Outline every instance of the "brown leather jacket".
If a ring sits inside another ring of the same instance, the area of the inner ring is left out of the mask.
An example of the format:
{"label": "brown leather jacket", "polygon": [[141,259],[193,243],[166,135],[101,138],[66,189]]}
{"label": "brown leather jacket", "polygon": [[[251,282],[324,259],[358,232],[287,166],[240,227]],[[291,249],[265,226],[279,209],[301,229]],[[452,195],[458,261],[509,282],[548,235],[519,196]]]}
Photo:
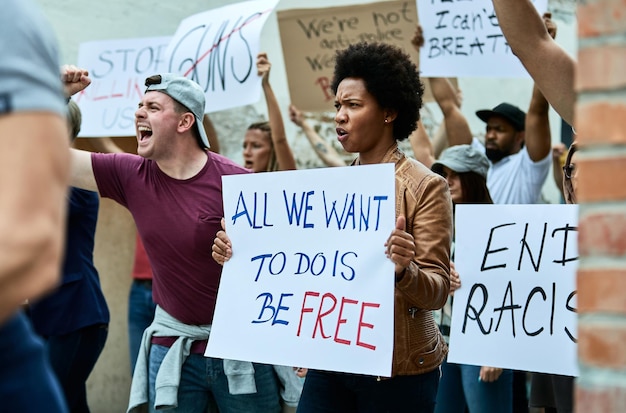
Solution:
{"label": "brown leather jacket", "polygon": [[381,163],[395,163],[396,207],[396,217],[403,214],[406,218],[406,230],[414,236],[416,247],[416,258],[405,271],[404,276],[395,284],[394,345],[392,375],[412,375],[425,373],[433,370],[441,364],[447,353],[447,346],[432,316],[432,310],[439,309],[446,303],[450,286],[450,250],[452,234],[452,204],[447,183],[442,177],[434,173],[417,161],[407,157],[396,145],[387,152]]}

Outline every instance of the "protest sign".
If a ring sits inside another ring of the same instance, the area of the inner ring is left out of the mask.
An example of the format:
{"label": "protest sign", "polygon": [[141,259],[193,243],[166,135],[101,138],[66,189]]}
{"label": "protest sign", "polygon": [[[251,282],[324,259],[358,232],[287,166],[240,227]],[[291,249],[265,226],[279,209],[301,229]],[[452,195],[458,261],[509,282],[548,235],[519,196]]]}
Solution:
{"label": "protest sign", "polygon": [[574,205],[543,205],[457,205],[455,213],[455,265],[461,279],[461,288],[454,292],[451,328],[449,362],[496,367],[573,376],[577,376],[577,332],[575,275],[578,263],[577,240],[578,207]]}
{"label": "protest sign", "polygon": [[261,92],[261,78],[257,75],[256,64],[262,27],[279,0],[255,0],[230,5],[193,15],[183,20],[173,36],[88,42],[80,45],[78,65],[88,70],[93,80],[92,85],[74,97],[84,115],[80,137],[117,136],[134,136],[134,113],[145,90],[145,78],[154,74],[166,72],[179,74],[198,82],[205,92],[206,102],[205,113],[254,103],[259,100]]}
{"label": "protest sign", "polygon": [[165,69],[169,72],[178,73],[199,83],[206,93],[206,113],[255,103],[259,100],[261,92],[261,79],[257,74],[256,59],[260,49],[261,30],[270,14],[276,6],[279,0],[254,0],[230,5],[191,16],[181,22],[167,50],[168,61]]}
{"label": "protest sign", "polygon": [[[513,55],[500,29],[491,0],[417,0],[418,12],[426,43],[421,52],[421,69],[424,77],[528,77],[527,72],[517,57]],[[538,11],[543,14],[547,9],[547,0],[531,0]]]}
{"label": "protest sign", "polygon": [[224,266],[219,288],[214,318],[206,352],[207,356],[264,363],[384,376],[390,376],[393,350],[394,265],[385,255],[384,244],[395,225],[394,164],[373,165],[223,176],[223,195],[226,230],[232,242],[233,256]]}
{"label": "protest sign", "polygon": [[[412,57],[414,62],[418,62],[418,55],[411,43],[417,24],[416,5],[414,1],[386,1],[382,2],[350,6],[312,9],[298,9],[281,11],[277,13],[291,101],[295,106],[304,111],[333,111],[334,96],[330,88],[334,67],[335,52],[360,41],[389,43],[400,47]],[[424,96],[424,101],[431,101],[432,97],[429,92]]]}
{"label": "protest sign", "polygon": [[77,65],[88,70],[92,81],[91,85],[73,97],[80,108],[82,114],[81,137],[112,136],[135,136],[134,115],[145,89],[145,78],[159,72],[166,59],[166,50],[171,37],[156,37],[86,42],[80,44]]}

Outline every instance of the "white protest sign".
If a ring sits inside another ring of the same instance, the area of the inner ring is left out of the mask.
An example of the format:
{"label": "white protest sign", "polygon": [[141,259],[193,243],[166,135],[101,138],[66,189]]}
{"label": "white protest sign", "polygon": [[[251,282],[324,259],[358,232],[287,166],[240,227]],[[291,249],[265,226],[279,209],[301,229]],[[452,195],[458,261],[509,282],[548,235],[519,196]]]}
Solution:
{"label": "white protest sign", "polygon": [[[420,66],[422,77],[528,77],[527,72],[519,60],[512,52],[501,31],[491,0],[417,0],[418,16],[423,29],[425,43],[420,52]],[[531,0],[541,14],[547,10],[547,0]]]}
{"label": "white protest sign", "polygon": [[145,89],[145,78],[159,72],[165,60],[166,50],[171,37],[156,37],[86,42],[80,44],[77,65],[88,70],[92,81],[91,85],[73,97],[79,106],[82,114],[81,136],[91,137],[104,136],[135,136],[134,115]]}
{"label": "white protest sign", "polygon": [[272,364],[384,376],[390,376],[393,350],[394,265],[385,255],[384,244],[395,226],[395,185],[393,164],[373,165],[223,176],[223,195],[226,230],[232,242],[233,255],[223,268],[212,327],[206,352],[207,356]]}
{"label": "white protest sign", "polygon": [[461,288],[455,291],[451,327],[449,362],[496,367],[573,376],[578,376],[577,360],[576,271],[578,264],[577,239],[578,205],[539,205],[457,205],[455,213],[455,264],[461,279]]}
{"label": "white protest sign", "polygon": [[257,75],[256,58],[260,50],[260,38],[263,25],[277,4],[279,0],[255,0],[230,5],[193,15],[183,20],[179,26],[168,48],[168,59],[166,71],[181,74],[199,83],[206,93],[206,113],[254,103],[259,100],[261,92],[261,78]]}

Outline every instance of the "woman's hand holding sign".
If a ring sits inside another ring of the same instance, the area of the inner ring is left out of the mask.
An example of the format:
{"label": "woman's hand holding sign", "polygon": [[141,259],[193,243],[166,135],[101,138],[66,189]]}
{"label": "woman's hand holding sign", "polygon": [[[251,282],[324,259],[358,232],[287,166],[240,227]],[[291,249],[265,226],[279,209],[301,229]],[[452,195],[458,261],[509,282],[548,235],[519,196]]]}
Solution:
{"label": "woman's hand holding sign", "polygon": [[456,270],[454,262],[451,262],[450,269],[450,295],[454,295],[454,292],[461,287],[461,282],[459,274]]}
{"label": "woman's hand holding sign", "polygon": [[212,257],[218,264],[222,265],[232,257],[232,245],[230,240],[225,231],[225,222],[223,217],[221,221],[222,230],[217,232],[212,249]]}
{"label": "woman's hand holding sign", "polygon": [[406,218],[401,215],[397,218],[396,227],[393,231],[385,244],[386,250],[386,256],[391,259],[395,266],[396,281],[399,281],[403,278],[405,270],[415,258],[415,241],[413,235],[405,231],[406,225]]}

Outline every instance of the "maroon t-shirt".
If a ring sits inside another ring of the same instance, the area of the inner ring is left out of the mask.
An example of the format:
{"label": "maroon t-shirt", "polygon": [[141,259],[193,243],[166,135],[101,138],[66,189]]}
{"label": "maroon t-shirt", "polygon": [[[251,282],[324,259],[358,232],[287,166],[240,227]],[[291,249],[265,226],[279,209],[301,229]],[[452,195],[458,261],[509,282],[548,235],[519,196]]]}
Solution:
{"label": "maroon t-shirt", "polygon": [[204,325],[212,323],[221,270],[221,266],[211,258],[211,248],[217,231],[221,229],[220,221],[223,216],[222,187],[221,176],[251,172],[220,155],[208,151],[208,162],[195,177],[185,180],[177,180],[163,173],[155,162],[133,154],[92,154],[93,170],[101,196],[111,198],[129,209],[133,216],[151,264],[153,273],[153,298],[167,313],[183,323],[193,325]]}
{"label": "maroon t-shirt", "polygon": [[153,276],[152,271],[147,254],[144,246],[138,233],[136,236],[136,242],[134,260],[132,275],[133,279],[140,280],[152,280]]}

